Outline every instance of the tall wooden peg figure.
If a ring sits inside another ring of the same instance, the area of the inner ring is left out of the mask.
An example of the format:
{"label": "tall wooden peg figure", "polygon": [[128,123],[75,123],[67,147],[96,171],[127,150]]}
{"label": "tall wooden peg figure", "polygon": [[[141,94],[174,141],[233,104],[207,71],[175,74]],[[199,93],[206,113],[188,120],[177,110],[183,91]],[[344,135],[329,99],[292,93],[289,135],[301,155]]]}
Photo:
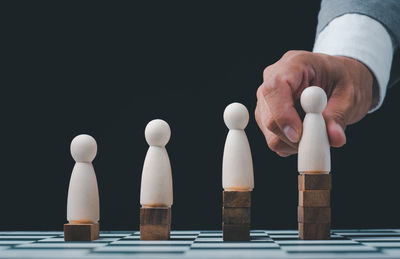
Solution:
{"label": "tall wooden peg figure", "polygon": [[64,225],[64,237],[65,241],[91,241],[99,238],[99,198],[97,181],[92,162],[97,153],[97,144],[94,138],[88,135],[84,134],[78,136],[73,139],[70,146],[72,157],[76,162],[71,175],[68,193],[67,206],[67,219],[69,223]]}
{"label": "tall wooden peg figure", "polygon": [[298,177],[299,201],[298,212],[298,226],[300,239],[315,240],[330,239],[330,228],[331,216],[330,201],[331,179],[330,171],[331,169],[330,146],[325,121],[322,115],[327,103],[327,97],[325,91],[321,88],[316,86],[312,86],[305,89],[302,94],[300,99],[301,105],[306,114],[303,123],[303,131],[298,150],[298,171],[300,174]]}
{"label": "tall wooden peg figure", "polygon": [[171,135],[170,127],[165,121],[158,119],[149,122],[146,127],[145,132],[145,137],[149,147],[145,159],[142,174],[140,200],[141,205],[140,212],[140,240],[168,240],[170,236],[171,222],[171,208],[173,201],[172,175],[170,162],[167,151],[165,147],[169,140]]}
{"label": "tall wooden peg figure", "polygon": [[252,158],[251,152],[247,137],[244,130],[248,123],[249,119],[249,114],[247,109],[243,104],[237,103],[232,103],[225,108],[224,115],[224,121],[229,130],[226,140],[224,149],[222,171],[223,199],[223,220],[222,225],[224,241],[245,241],[250,239],[250,222],[251,200],[251,192],[254,187],[254,180]]}

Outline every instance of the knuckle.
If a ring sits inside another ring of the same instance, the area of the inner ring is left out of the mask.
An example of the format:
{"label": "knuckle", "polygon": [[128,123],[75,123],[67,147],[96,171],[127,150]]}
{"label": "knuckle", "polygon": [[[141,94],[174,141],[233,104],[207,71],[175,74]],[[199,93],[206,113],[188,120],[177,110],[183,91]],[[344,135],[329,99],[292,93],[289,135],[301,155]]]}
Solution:
{"label": "knuckle", "polygon": [[256,96],[258,100],[259,100],[263,98],[264,96],[263,92],[264,90],[264,85],[262,85],[257,89]]}
{"label": "knuckle", "polygon": [[299,51],[295,50],[291,50],[287,51],[286,53],[284,53],[283,57],[286,58],[290,57],[297,54]]}
{"label": "knuckle", "polygon": [[264,80],[267,78],[271,70],[272,65],[270,65],[266,67],[263,71],[263,76]]}
{"label": "knuckle", "polygon": [[275,152],[279,152],[280,150],[281,145],[281,141],[279,137],[275,136],[271,137],[268,141],[267,139],[268,146],[271,150]]}
{"label": "knuckle", "polygon": [[279,84],[275,82],[276,83],[266,85],[263,90],[263,96],[273,96],[278,90],[280,86],[280,84]]}
{"label": "knuckle", "polygon": [[314,54],[307,51],[303,51],[293,50],[294,51],[290,51],[285,54],[286,55],[285,58],[292,63],[298,63],[302,64],[303,63],[307,60],[310,59],[308,58]]}
{"label": "knuckle", "polygon": [[284,74],[277,74],[275,77],[273,81],[275,86],[278,87],[285,84],[290,81],[290,75],[286,73]]}
{"label": "knuckle", "polygon": [[331,116],[335,121],[344,122],[345,122],[346,115],[344,111],[345,110],[334,110],[333,112],[332,110]]}
{"label": "knuckle", "polygon": [[273,118],[267,118],[265,122],[265,127],[270,131],[274,133],[278,132],[279,131],[279,127]]}

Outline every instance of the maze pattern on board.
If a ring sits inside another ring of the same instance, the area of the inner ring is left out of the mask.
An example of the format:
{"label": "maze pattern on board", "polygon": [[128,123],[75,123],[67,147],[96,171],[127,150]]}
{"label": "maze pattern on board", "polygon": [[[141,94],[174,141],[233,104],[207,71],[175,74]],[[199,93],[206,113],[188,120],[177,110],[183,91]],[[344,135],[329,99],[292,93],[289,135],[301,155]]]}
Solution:
{"label": "maze pattern on board", "polygon": [[332,240],[310,241],[299,240],[297,231],[285,230],[252,230],[250,242],[222,242],[222,231],[171,231],[171,241],[139,241],[139,231],[102,231],[99,240],[88,242],[64,242],[62,232],[27,231],[0,231],[0,258],[131,258],[273,258],[400,258],[400,229],[367,229],[363,230],[332,230]]}

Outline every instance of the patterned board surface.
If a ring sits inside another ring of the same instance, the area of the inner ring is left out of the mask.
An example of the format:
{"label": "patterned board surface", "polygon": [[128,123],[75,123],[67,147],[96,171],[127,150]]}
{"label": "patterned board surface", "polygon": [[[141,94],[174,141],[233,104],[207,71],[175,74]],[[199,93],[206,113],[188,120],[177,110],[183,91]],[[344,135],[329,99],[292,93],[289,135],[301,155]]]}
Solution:
{"label": "patterned board surface", "polygon": [[298,239],[297,231],[283,230],[255,230],[251,232],[251,242],[222,242],[222,231],[171,231],[171,241],[139,241],[139,231],[103,231],[99,240],[88,242],[63,242],[63,232],[6,231],[0,232],[0,258],[144,258],[254,258],[305,258],[309,259],[318,258],[400,258],[400,229],[368,229],[364,230],[332,230],[332,240],[322,241],[303,241]]}

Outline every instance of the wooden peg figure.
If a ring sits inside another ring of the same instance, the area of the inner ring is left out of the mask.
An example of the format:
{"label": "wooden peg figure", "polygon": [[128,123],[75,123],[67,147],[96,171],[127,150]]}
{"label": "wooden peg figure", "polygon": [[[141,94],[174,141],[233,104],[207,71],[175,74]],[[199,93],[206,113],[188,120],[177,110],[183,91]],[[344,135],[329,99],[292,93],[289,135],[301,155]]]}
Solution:
{"label": "wooden peg figure", "polygon": [[232,103],[225,108],[224,115],[224,121],[229,130],[226,140],[224,149],[222,170],[223,200],[223,221],[222,225],[224,241],[245,241],[250,239],[250,221],[251,199],[251,192],[254,187],[254,183],[253,168],[251,152],[247,137],[244,130],[248,123],[249,119],[249,114],[247,109],[243,104],[237,103]]}
{"label": "wooden peg figure", "polygon": [[145,159],[142,174],[140,200],[141,205],[140,212],[140,240],[166,240],[170,238],[171,212],[171,208],[173,201],[172,176],[170,161],[165,146],[169,141],[171,134],[169,125],[164,120],[156,119],[148,123],[145,130],[145,137],[149,147]]}
{"label": "wooden peg figure", "polygon": [[76,137],[72,140],[70,148],[72,157],[76,162],[71,175],[68,193],[67,208],[67,219],[69,223],[64,225],[64,237],[65,241],[91,241],[99,238],[99,198],[97,181],[92,162],[97,153],[97,144],[94,138],[85,134],[83,134]]}
{"label": "wooden peg figure", "polygon": [[298,150],[298,171],[300,174],[298,178],[299,202],[298,211],[298,221],[299,239],[313,240],[330,239],[330,229],[331,215],[330,200],[331,178],[330,172],[331,168],[330,147],[325,121],[322,115],[327,103],[327,96],[322,88],[316,86],[312,86],[305,89],[302,94],[300,99],[301,105],[306,114],[303,123],[303,131]]}

